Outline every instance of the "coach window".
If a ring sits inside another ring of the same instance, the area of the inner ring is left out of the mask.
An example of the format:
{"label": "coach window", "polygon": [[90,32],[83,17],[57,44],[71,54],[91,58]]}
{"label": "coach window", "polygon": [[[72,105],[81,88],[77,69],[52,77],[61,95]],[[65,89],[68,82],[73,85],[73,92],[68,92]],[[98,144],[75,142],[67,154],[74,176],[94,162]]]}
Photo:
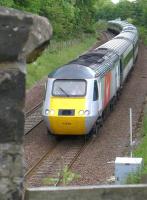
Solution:
{"label": "coach window", "polygon": [[99,100],[98,99],[98,88],[97,81],[95,79],[94,84],[93,97],[93,101]]}

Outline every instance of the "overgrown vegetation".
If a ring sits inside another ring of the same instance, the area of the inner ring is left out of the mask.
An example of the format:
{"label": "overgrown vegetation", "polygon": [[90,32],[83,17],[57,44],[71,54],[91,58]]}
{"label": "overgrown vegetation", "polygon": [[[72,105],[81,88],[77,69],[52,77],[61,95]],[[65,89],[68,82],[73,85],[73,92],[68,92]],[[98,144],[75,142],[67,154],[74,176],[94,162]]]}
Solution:
{"label": "overgrown vegetation", "polygon": [[140,34],[140,35],[145,45],[147,45],[147,28],[144,26],[140,26],[138,27]]}
{"label": "overgrown vegetation", "polygon": [[0,5],[15,8],[21,10],[26,11],[37,14],[47,17],[50,21],[53,27],[54,34],[53,35],[54,39],[58,40],[65,39],[74,38],[74,37],[79,35],[79,33],[94,33],[95,13],[94,4],[95,0],[42,0],[0,0]]}
{"label": "overgrown vegetation", "polygon": [[147,115],[145,115],[143,121],[142,135],[143,137],[141,143],[134,152],[133,155],[136,157],[142,157],[144,160],[144,167],[143,174],[147,174]]}
{"label": "overgrown vegetation", "polygon": [[[142,137],[139,145],[134,151],[133,153],[133,157],[143,158],[144,162],[144,166],[142,170],[141,168],[139,171],[132,173],[129,174],[126,181],[126,184],[137,184],[142,183],[142,181],[143,177],[147,177],[147,114],[144,115],[146,116],[144,116],[141,128],[140,127],[141,137]],[[145,181],[147,182],[147,178]]]}
{"label": "overgrown vegetation", "polygon": [[145,115],[143,119],[143,122],[142,127],[140,131],[142,132],[142,135],[143,139],[142,137],[140,145],[137,148],[133,153],[133,157],[139,157],[143,158],[144,162],[144,166],[142,170],[136,173],[131,173],[128,177],[126,183],[129,184],[134,184],[141,183],[142,181],[142,177],[146,176],[147,174],[147,153],[146,155],[147,149],[147,115]]}
{"label": "overgrown vegetation", "polygon": [[27,88],[28,88],[33,85],[36,81],[40,79],[44,76],[46,75],[46,76],[52,71],[58,67],[66,63],[75,58],[79,55],[81,54],[90,47],[96,42],[96,38],[95,35],[85,36],[86,36],[75,40],[63,42],[62,43],[60,42],[56,43],[55,47],[50,48],[50,45],[49,47],[43,54],[42,56],[37,59],[38,60],[31,64],[30,64],[28,68],[27,79]]}
{"label": "overgrown vegetation", "polygon": [[51,0],[10,0],[0,0],[0,6],[5,6],[14,8],[38,14],[46,17],[50,20],[53,27],[54,32],[53,37],[57,40],[63,40],[77,37],[81,33],[94,33],[95,29],[95,22],[101,19],[107,20],[114,19],[119,17],[123,19],[131,18],[135,24],[142,27],[141,32],[147,28],[147,0],[137,0],[132,2],[125,0],[120,0],[118,4],[114,4],[109,0],[57,0],[59,1]]}
{"label": "overgrown vegetation", "polygon": [[109,0],[57,0],[59,1],[51,0],[0,0],[0,6],[5,6],[15,8],[21,10],[30,12],[44,16],[48,18],[52,24],[54,33],[52,39],[58,43],[60,41],[74,40],[84,33],[92,34],[92,36],[79,45],[72,45],[68,48],[63,47],[62,51],[57,50],[53,52],[48,50],[44,53],[42,57],[40,58],[28,68],[28,75],[27,86],[30,86],[35,83],[38,79],[42,78],[46,74],[47,74],[55,68],[65,63],[74,58],[79,54],[86,50],[94,41],[93,35],[96,31],[98,34],[100,29],[101,31],[105,25],[104,21],[115,19],[119,17],[122,19],[128,19],[132,23],[138,26],[143,40],[147,44],[147,0],[137,0],[132,2],[125,0],[120,0],[120,3],[114,4]]}
{"label": "overgrown vegetation", "polygon": [[140,171],[132,173],[129,174],[126,181],[126,184],[139,184],[141,182],[141,178],[142,172],[140,169]]}
{"label": "overgrown vegetation", "polygon": [[58,177],[51,178],[47,177],[42,180],[43,184],[46,185],[53,185],[57,186],[55,185],[60,182],[60,184],[65,185],[67,185],[72,182],[72,181],[77,179],[80,178],[80,175],[72,172],[71,169],[70,171],[66,165],[57,176]]}

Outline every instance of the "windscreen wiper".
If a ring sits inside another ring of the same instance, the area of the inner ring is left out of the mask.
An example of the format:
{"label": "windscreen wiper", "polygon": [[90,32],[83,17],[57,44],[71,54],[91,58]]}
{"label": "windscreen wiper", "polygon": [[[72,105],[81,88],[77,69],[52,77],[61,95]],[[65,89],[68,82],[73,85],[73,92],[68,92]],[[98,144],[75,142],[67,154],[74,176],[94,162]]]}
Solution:
{"label": "windscreen wiper", "polygon": [[65,90],[60,87],[59,88],[68,98],[70,96]]}

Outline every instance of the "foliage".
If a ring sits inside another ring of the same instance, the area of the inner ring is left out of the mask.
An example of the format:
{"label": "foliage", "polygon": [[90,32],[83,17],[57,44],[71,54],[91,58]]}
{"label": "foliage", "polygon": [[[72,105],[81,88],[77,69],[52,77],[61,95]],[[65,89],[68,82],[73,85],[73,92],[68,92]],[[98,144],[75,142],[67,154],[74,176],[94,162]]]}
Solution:
{"label": "foliage", "polygon": [[147,116],[145,116],[144,119],[143,123],[144,129],[144,136],[147,135]]}
{"label": "foliage", "polygon": [[143,121],[143,131],[142,129],[143,133],[142,143],[141,141],[141,143],[133,153],[133,156],[138,157],[142,157],[144,160],[144,168],[142,174],[147,174],[147,152],[146,154],[147,150],[147,115],[145,115]]}
{"label": "foliage", "polygon": [[62,170],[60,174],[61,180],[61,182],[65,185],[67,185],[74,180],[80,178],[80,175],[77,174],[72,172],[72,171],[69,170],[67,166],[65,166],[63,170],[63,172]]}
{"label": "foliage", "polygon": [[136,172],[133,172],[128,175],[126,182],[126,184],[139,184],[141,182],[141,178],[142,172],[140,171]]}
{"label": "foliage", "polygon": [[95,14],[94,4],[96,0],[90,0],[92,1],[86,0],[57,0],[59,1],[51,0],[32,0],[34,1],[28,0],[0,0],[0,6],[5,6],[19,9],[20,10],[26,11],[38,14],[46,17],[50,20],[53,27],[54,34],[54,38],[61,40],[62,39],[68,39],[76,36],[80,34],[78,33],[89,33],[94,32]]}
{"label": "foliage", "polygon": [[50,20],[53,26],[54,34],[54,38],[57,40],[63,40],[75,37],[82,33],[90,33],[95,31],[95,22],[101,19],[106,20],[114,19],[120,17],[121,19],[125,19],[129,18],[134,20],[133,21],[136,25],[147,28],[147,0],[138,0],[131,2],[127,0],[120,0],[118,4],[113,4],[111,0],[57,0],[59,1],[51,0],[32,0],[34,1],[28,0],[0,0],[0,6],[4,6],[11,7],[45,16]]}
{"label": "foliage", "polygon": [[97,21],[95,25],[95,29],[96,29],[98,33],[104,31],[108,30],[107,29],[107,22],[104,20],[100,20],[98,21]]}
{"label": "foliage", "polygon": [[147,27],[141,26],[140,25],[139,30],[141,37],[143,40],[146,46],[147,44]]}
{"label": "foliage", "polygon": [[94,35],[86,35],[78,39],[71,41],[62,42],[58,42],[53,45],[49,46],[49,48],[45,50],[42,56],[37,59],[38,60],[28,66],[27,81],[27,87],[31,87],[36,81],[41,79],[42,77],[46,75],[52,71],[56,68],[66,63],[75,58],[89,48],[96,40]]}
{"label": "foliage", "polygon": [[13,7],[14,5],[14,1],[12,0],[0,0],[0,6]]}
{"label": "foliage", "polygon": [[141,183],[142,179],[142,177],[146,177],[147,173],[147,153],[146,155],[147,149],[147,115],[145,115],[143,119],[142,130],[141,128],[142,136],[143,136],[142,141],[135,151],[133,153],[133,157],[142,157],[144,160],[144,168],[141,170],[137,172],[131,173],[128,175],[126,182],[128,184],[136,184]]}
{"label": "foliage", "polygon": [[120,17],[121,19],[125,19],[129,18],[133,19],[133,22],[139,26],[143,26],[147,27],[147,1],[145,0],[137,0],[132,2],[125,0],[120,0],[119,3],[115,4],[113,4],[110,0],[106,0],[104,1],[100,0],[95,3],[96,13],[96,19],[104,19],[108,20],[113,19]]}
{"label": "foliage", "polygon": [[43,184],[46,185],[55,185],[59,182],[64,185],[67,185],[74,180],[80,178],[80,175],[77,174],[72,172],[71,169],[70,171],[66,165],[60,173],[58,173],[57,177],[53,178],[49,178],[47,177],[43,179]]}

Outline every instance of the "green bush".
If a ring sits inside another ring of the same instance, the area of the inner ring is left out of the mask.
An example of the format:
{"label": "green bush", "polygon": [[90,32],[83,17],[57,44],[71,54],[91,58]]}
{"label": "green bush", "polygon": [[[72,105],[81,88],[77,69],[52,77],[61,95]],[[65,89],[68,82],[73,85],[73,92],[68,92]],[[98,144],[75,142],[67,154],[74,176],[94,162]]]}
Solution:
{"label": "green bush", "polygon": [[141,178],[142,172],[140,171],[136,172],[133,172],[128,175],[126,182],[126,184],[139,184],[141,182]]}
{"label": "green bush", "polygon": [[56,187],[56,184],[60,182],[60,184],[63,184],[64,186],[67,185],[72,182],[72,181],[80,178],[80,175],[72,172],[66,165],[60,172],[61,173],[58,173],[57,177],[51,178],[47,177],[42,180],[43,184],[46,185],[55,185]]}
{"label": "green bush", "polygon": [[142,133],[143,137],[140,144],[139,145],[133,153],[133,156],[138,157],[142,157],[144,160],[144,170],[143,168],[142,174],[147,174],[147,116],[145,115],[143,119],[143,126],[142,126],[143,128]]}
{"label": "green bush", "polygon": [[144,45],[147,45],[147,27],[141,26],[140,25],[139,30],[140,34],[142,39],[144,40],[142,41],[146,44]]}

